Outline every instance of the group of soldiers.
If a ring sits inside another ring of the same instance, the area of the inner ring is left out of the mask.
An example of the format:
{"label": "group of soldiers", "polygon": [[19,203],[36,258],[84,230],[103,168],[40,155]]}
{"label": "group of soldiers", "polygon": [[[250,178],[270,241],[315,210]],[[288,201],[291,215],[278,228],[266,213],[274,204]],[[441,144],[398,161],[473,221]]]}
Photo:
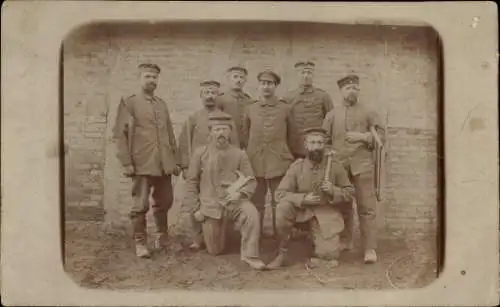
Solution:
{"label": "group of soldiers", "polygon": [[[194,240],[189,248],[195,250],[206,249],[209,254],[217,255],[224,251],[227,225],[233,225],[241,234],[241,259],[256,270],[280,268],[287,263],[287,248],[295,227],[306,229],[311,236],[315,250],[310,258],[311,263],[325,261],[336,265],[340,252],[353,249],[354,201],[357,205],[365,264],[377,262],[376,189],[373,150],[383,142],[384,128],[377,113],[358,102],[359,80],[358,75],[347,75],[336,82],[344,98],[340,106],[334,107],[331,97],[326,91],[313,86],[315,64],[311,61],[302,61],[294,64],[301,81],[298,88],[289,92],[282,98],[277,97],[276,90],[281,83],[281,77],[270,69],[257,74],[259,97],[253,100],[244,90],[249,71],[241,66],[230,67],[227,71],[229,89],[221,93],[219,81],[210,80],[200,83],[201,109],[189,117],[184,124],[177,145],[167,104],[154,94],[161,69],[155,64],[141,64],[138,68],[142,88],[137,94],[121,99],[113,132],[118,148],[118,158],[123,166],[125,175],[133,179],[132,196],[134,200],[130,215],[132,223],[137,257],[150,257],[146,236],[146,218],[152,193],[152,209],[156,225],[154,249],[160,250],[166,247],[168,226],[167,213],[173,202],[172,176],[182,176],[185,180],[182,205],[189,209]],[[273,226],[278,243],[276,257],[266,265],[258,256],[267,192],[270,192],[273,211]]]}

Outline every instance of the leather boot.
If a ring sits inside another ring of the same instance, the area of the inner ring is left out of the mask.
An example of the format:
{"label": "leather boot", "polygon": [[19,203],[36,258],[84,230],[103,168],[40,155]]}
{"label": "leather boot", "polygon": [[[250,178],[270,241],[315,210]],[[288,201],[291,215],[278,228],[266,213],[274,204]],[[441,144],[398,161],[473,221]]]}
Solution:
{"label": "leather boot", "polygon": [[266,266],[267,269],[274,270],[278,269],[284,266],[286,255],[286,250],[281,250],[277,253],[279,254],[269,263]]}
{"label": "leather boot", "polygon": [[264,262],[259,259],[251,258],[253,259],[247,258],[243,258],[242,260],[248,264],[252,269],[258,270],[262,270],[266,268],[266,266]]}

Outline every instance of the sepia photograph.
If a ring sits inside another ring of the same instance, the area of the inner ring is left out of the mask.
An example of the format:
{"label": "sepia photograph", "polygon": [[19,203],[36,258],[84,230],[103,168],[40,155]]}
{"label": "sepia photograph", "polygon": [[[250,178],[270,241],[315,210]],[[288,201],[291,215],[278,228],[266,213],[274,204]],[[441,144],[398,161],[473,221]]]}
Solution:
{"label": "sepia photograph", "polygon": [[193,22],[185,23],[95,23],[73,30],[63,42],[62,63],[65,158],[64,249],[65,269],[80,285],[91,288],[128,289],[271,289],[328,288],[351,289],[399,289],[424,287],[436,279],[439,270],[440,184],[439,169],[441,165],[439,130],[440,94],[440,44],[438,34],[430,27],[351,25],[297,22]]}
{"label": "sepia photograph", "polygon": [[44,1],[5,1],[2,6],[2,146],[0,291],[3,305],[66,306],[468,306],[497,304],[500,296],[500,258],[498,148],[498,15],[493,2],[350,3],[346,2]]}

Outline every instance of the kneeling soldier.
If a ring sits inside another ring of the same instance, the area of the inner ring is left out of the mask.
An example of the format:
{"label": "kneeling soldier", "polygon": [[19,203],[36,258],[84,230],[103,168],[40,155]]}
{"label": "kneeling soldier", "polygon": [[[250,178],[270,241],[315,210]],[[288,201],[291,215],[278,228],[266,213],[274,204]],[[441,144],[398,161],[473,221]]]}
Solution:
{"label": "kneeling soldier", "polygon": [[[207,251],[213,255],[222,253],[225,246],[225,239],[226,225],[229,221],[233,222],[235,227],[241,234],[241,259],[255,269],[261,270],[266,266],[259,258],[259,248],[260,226],[259,213],[249,199],[255,190],[256,183],[250,163],[245,152],[229,143],[229,137],[232,126],[232,118],[228,115],[214,115],[209,116],[209,127],[212,137],[209,144],[196,149],[190,162],[186,178],[184,204],[186,208],[190,208],[197,221],[202,223],[202,232]],[[241,181],[242,177],[247,180],[235,188]]]}
{"label": "kneeling soldier", "polygon": [[266,268],[273,269],[281,267],[284,263],[291,232],[294,226],[299,223],[309,226],[314,245],[314,254],[311,260],[317,258],[330,261],[336,265],[340,250],[340,233],[344,227],[342,215],[335,206],[340,203],[351,201],[354,190],[343,167],[332,158],[332,153],[325,153],[326,131],[320,128],[310,128],[305,131],[305,147],[307,151],[307,157],[296,160],[287,171],[276,192],[276,198],[278,202],[276,210],[276,220],[279,243],[279,254]]}

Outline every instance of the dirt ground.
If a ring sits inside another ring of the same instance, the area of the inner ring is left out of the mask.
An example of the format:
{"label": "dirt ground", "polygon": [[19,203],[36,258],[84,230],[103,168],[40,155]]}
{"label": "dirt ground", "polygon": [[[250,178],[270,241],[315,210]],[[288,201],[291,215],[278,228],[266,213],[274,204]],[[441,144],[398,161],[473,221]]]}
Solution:
{"label": "dirt ground", "polygon": [[[181,232],[171,231],[169,248],[164,252],[153,254],[152,259],[139,259],[135,256],[130,231],[126,226],[110,228],[96,222],[67,222],[65,236],[65,268],[76,283],[89,288],[120,289],[165,289],[169,288],[198,290],[207,289],[218,290],[259,289],[317,289],[326,288],[349,289],[375,289],[424,287],[436,279],[436,266],[434,250],[418,247],[427,245],[420,242],[382,240],[379,245],[379,263],[364,266],[359,248],[340,256],[340,266],[333,268],[324,265],[308,270],[304,264],[311,247],[306,238],[299,236],[292,242],[290,253],[293,257],[290,266],[276,271],[253,271],[244,263],[239,260],[239,245],[237,236],[230,237],[230,247],[224,255],[212,256],[203,251],[199,252],[192,252],[187,248],[189,241]],[[274,255],[276,243],[272,238],[264,238],[261,244],[262,259],[268,263]]]}

